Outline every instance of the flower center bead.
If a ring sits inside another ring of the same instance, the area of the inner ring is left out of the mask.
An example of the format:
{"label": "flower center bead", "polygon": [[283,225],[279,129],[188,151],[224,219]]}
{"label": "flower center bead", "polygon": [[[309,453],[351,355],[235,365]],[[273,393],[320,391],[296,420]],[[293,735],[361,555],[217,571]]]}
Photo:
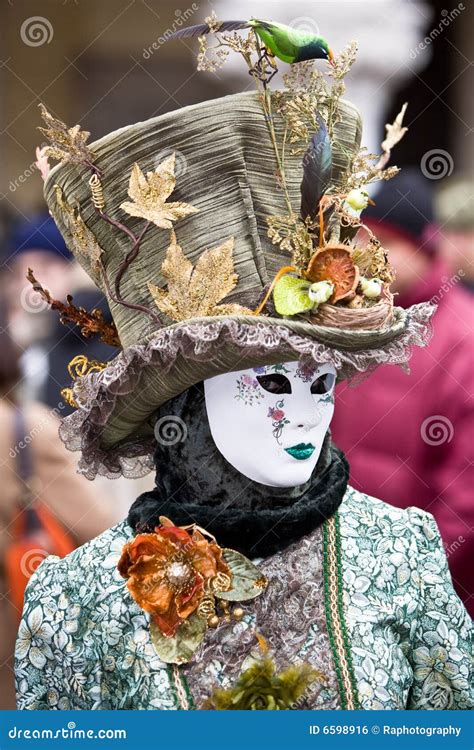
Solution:
{"label": "flower center bead", "polygon": [[181,589],[188,583],[192,571],[190,565],[182,561],[173,561],[167,566],[166,575],[168,581],[171,586],[176,589]]}

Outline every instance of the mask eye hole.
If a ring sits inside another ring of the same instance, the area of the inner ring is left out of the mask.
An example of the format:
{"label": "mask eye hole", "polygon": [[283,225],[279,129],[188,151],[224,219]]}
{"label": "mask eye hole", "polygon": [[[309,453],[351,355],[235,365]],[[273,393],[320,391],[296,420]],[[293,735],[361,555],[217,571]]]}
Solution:
{"label": "mask eye hole", "polygon": [[274,394],[290,394],[292,391],[290,382],[287,377],[281,374],[272,374],[270,375],[257,376],[257,380],[262,388],[268,392]]}
{"label": "mask eye hole", "polygon": [[320,395],[328,393],[333,387],[335,382],[335,373],[325,373],[320,376],[312,383],[311,388],[311,393],[315,395]]}

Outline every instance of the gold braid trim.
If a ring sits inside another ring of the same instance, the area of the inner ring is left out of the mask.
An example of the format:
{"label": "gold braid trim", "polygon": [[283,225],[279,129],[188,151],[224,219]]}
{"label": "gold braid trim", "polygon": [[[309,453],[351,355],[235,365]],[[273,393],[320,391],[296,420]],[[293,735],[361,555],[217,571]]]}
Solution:
{"label": "gold braid trim", "polygon": [[337,513],[325,522],[326,550],[326,589],[325,594],[327,601],[328,627],[330,631],[330,637],[333,648],[337,671],[340,683],[344,693],[342,697],[343,707],[348,710],[355,710],[358,706],[358,701],[355,686],[348,641],[343,618],[342,603],[342,582],[340,578],[339,543],[338,522]]}
{"label": "gold braid trim", "polygon": [[174,664],[172,669],[173,679],[181,709],[184,710],[189,710],[190,706],[188,698],[184,687],[181,678],[179,667],[177,664]]}

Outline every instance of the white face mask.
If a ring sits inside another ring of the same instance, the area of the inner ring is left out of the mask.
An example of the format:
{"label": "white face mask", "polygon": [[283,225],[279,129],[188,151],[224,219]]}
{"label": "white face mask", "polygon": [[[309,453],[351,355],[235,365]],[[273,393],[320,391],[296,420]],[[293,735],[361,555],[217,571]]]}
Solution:
{"label": "white face mask", "polygon": [[314,368],[291,362],[223,374],[204,381],[206,409],[212,437],[218,449],[227,461],[242,474],[252,480],[268,486],[292,487],[305,483],[310,477],[317,463],[325,436],[333,416],[336,369],[329,363]]}

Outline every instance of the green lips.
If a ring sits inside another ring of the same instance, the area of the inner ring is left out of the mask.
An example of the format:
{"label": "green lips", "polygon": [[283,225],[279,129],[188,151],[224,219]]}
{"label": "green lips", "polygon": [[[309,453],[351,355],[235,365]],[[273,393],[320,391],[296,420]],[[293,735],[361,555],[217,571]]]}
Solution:
{"label": "green lips", "polygon": [[285,449],[286,452],[294,458],[298,460],[305,460],[311,457],[315,449],[314,445],[310,443],[307,444],[301,443],[294,446]]}

